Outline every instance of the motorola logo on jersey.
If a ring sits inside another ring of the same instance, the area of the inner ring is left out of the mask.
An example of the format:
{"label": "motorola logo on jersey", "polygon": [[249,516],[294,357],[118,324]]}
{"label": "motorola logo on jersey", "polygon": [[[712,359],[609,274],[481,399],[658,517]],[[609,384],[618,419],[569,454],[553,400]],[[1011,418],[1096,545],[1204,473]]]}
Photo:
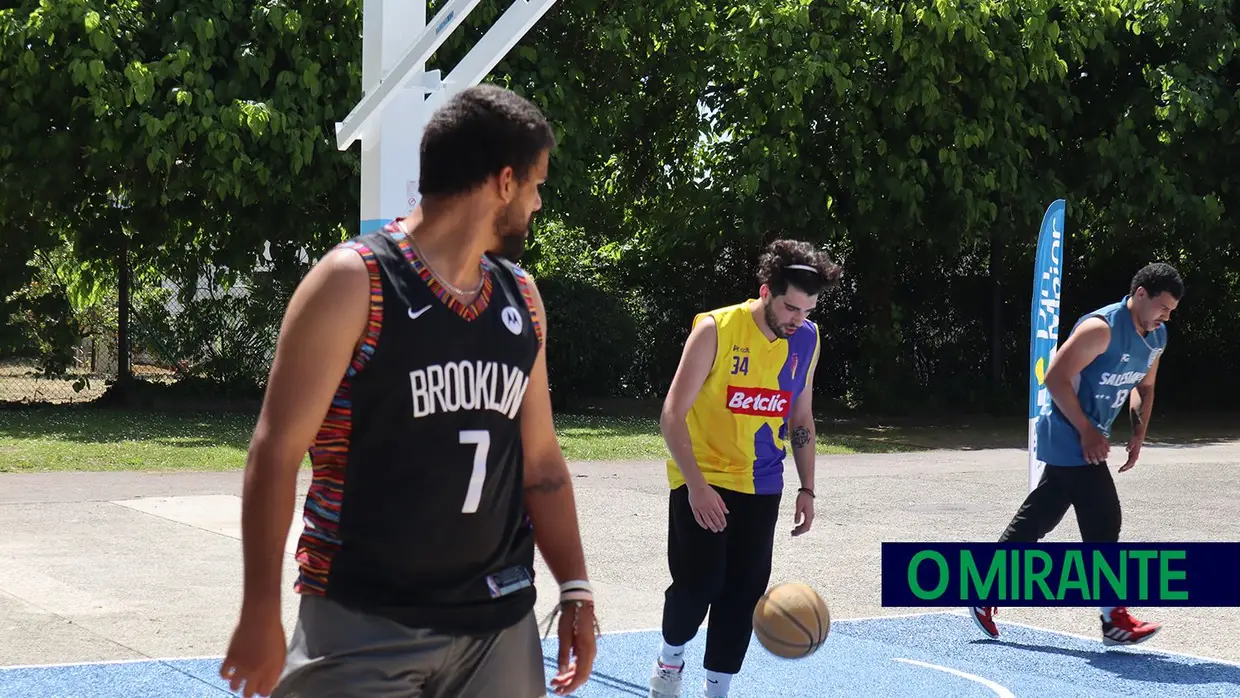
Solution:
{"label": "motorola logo on jersey", "polygon": [[757,387],[744,387],[728,386],[727,397],[727,405],[730,411],[737,414],[765,417],[780,417],[787,416],[791,400],[791,395],[790,391],[774,390]]}
{"label": "motorola logo on jersey", "polygon": [[502,310],[501,315],[502,322],[509,331],[515,335],[520,333],[522,328],[522,320],[520,314],[515,307],[507,306]]}
{"label": "motorola logo on jersey", "polygon": [[510,419],[515,419],[528,385],[529,378],[521,369],[494,361],[471,361],[465,360],[432,365],[410,372],[414,418],[420,418],[439,412],[454,412],[462,410],[490,410],[504,414]]}

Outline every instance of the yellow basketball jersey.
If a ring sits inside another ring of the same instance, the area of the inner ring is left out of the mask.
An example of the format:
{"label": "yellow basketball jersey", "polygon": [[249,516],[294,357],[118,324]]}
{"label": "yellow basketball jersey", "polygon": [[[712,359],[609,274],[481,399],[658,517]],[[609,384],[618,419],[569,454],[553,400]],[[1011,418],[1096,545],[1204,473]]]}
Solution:
{"label": "yellow basketball jersey", "polygon": [[[744,493],[768,494],[782,491],[789,413],[794,402],[808,386],[805,380],[819,358],[819,335],[816,325],[808,320],[788,339],[767,340],[746,302],[695,315],[693,326],[709,315],[716,323],[717,345],[713,366],[686,418],[697,464],[708,484]],[[686,482],[673,459],[667,460],[667,474],[672,490]]]}

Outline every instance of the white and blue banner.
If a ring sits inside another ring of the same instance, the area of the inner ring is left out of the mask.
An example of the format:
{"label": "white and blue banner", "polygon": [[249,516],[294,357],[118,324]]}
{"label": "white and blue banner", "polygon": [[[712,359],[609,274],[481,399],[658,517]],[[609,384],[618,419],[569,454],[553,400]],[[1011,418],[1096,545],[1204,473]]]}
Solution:
{"label": "white and blue banner", "polygon": [[1065,200],[1059,199],[1051,203],[1044,215],[1038,239],[1035,260],[1031,315],[1030,361],[1028,420],[1028,441],[1029,491],[1033,490],[1040,479],[1044,465],[1036,456],[1036,426],[1039,415],[1050,408],[1051,398],[1044,384],[1047,369],[1058,346],[1064,252]]}

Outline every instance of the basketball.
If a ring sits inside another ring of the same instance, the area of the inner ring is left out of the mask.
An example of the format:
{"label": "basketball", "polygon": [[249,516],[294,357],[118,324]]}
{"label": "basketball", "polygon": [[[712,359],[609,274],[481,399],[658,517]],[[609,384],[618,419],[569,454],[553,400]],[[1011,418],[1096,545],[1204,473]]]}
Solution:
{"label": "basketball", "polygon": [[812,587],[800,582],[789,582],[773,586],[758,602],[753,613],[753,625],[755,634],[761,644],[774,655],[788,659],[796,659],[810,656],[819,648],[829,633],[830,621],[828,608],[824,600]]}

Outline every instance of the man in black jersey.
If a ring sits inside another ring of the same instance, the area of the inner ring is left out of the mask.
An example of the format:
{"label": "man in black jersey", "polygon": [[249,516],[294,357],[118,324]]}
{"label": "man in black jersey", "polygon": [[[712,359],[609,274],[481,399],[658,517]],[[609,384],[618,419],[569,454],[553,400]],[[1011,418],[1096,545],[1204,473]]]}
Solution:
{"label": "man in black jersey", "polygon": [[[534,698],[547,692],[534,605],[533,568],[535,544],[560,585],[559,672],[550,682],[556,694],[572,693],[588,679],[595,653],[595,620],[570,476],[553,428],[545,354],[546,323],[542,300],[531,278],[517,267],[555,140],[538,108],[508,90],[484,85],[465,90],[435,112],[421,143],[421,203],[406,217],[349,241],[327,254],[298,286],[286,311],[262,409],[248,453],[242,501],[244,593],[239,620],[219,673],[244,694],[293,697],[396,696],[415,698]],[[300,464],[308,449],[313,469],[297,556],[300,605],[296,628],[287,645],[281,618],[281,568]]]}

